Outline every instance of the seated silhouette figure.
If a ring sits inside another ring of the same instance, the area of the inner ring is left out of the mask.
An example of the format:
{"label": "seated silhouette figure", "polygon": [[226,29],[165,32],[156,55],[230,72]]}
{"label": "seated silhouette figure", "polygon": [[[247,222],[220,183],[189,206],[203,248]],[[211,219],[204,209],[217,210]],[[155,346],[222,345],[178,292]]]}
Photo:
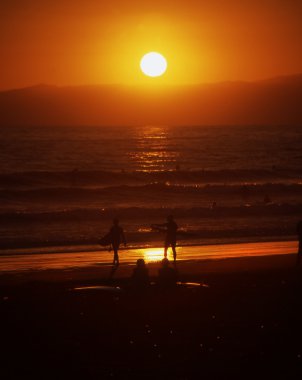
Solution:
{"label": "seated silhouette figure", "polygon": [[168,259],[164,258],[161,262],[162,266],[159,270],[158,285],[163,288],[168,289],[174,288],[176,286],[177,282],[177,272],[175,268],[170,267],[170,263]]}
{"label": "seated silhouette figure", "polygon": [[144,259],[138,259],[136,263],[136,267],[133,270],[132,279],[131,277],[133,287],[137,290],[144,290],[150,285],[148,269],[146,266]]}

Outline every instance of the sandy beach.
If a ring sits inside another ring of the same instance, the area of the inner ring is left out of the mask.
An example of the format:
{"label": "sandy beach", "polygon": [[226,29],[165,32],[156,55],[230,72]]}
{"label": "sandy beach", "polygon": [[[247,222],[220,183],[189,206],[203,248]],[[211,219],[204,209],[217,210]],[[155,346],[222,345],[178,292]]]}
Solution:
{"label": "sandy beach", "polygon": [[[19,254],[14,258],[20,262],[20,270],[2,271],[0,276],[2,336],[4,350],[2,371],[5,379],[28,378],[143,379],[165,378],[170,379],[223,378],[272,378],[278,375],[288,379],[298,379],[302,372],[301,307],[302,275],[301,268],[295,267],[295,242],[278,242],[279,246],[274,243],[257,243],[263,249],[255,255],[256,245],[237,245],[240,249],[250,247],[250,252],[234,259],[235,246],[229,246],[225,257],[215,258],[214,252],[217,247],[212,247],[212,258],[199,259],[189,258],[184,255],[177,265],[179,283],[174,290],[165,291],[156,286],[159,262],[151,259],[148,264],[152,284],[147,292],[136,292],[130,286],[130,278],[134,265],[134,258],[125,260],[113,274],[110,262],[93,262],[93,251],[84,264],[80,254],[71,254],[69,261],[64,260],[64,254],[53,254],[51,262],[48,255],[43,268],[34,267],[41,258],[35,255],[35,262],[30,262]],[[191,256],[202,247],[191,247],[187,251]],[[54,265],[55,257],[63,257],[59,268]],[[75,266],[75,256],[80,261]]]}
{"label": "sandy beach", "polygon": [[[113,253],[103,249],[86,251],[84,246],[82,251],[72,252],[63,252],[54,248],[53,253],[42,249],[32,250],[21,250],[2,254],[0,258],[0,281],[29,281],[33,279],[39,279],[43,280],[54,278],[58,280],[94,279],[105,280],[110,276]],[[276,241],[274,242],[267,242],[194,246],[182,246],[177,248],[177,266],[181,274],[196,274],[245,271],[260,269],[273,269],[283,265],[290,266],[296,264],[293,256],[297,250],[297,241]],[[137,259],[143,258],[147,264],[151,275],[156,276],[163,254],[163,248],[143,248],[139,249],[120,249],[120,265],[112,277],[116,279],[130,277]],[[173,261],[172,254],[168,250],[168,258]]]}

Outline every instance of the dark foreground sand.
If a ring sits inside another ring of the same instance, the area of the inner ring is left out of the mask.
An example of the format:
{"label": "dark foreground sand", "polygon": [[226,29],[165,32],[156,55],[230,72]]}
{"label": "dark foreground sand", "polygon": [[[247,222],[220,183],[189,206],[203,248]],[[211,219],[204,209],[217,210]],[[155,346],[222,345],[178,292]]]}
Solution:
{"label": "dark foreground sand", "polygon": [[[178,266],[180,281],[194,281],[209,285],[194,287],[180,285],[174,290],[164,291],[154,286],[147,292],[139,293],[129,290],[129,278],[134,266],[122,265],[110,279],[111,267],[107,265],[73,270],[53,270],[14,274],[4,274],[0,275],[1,337],[1,379],[35,378],[40,379],[188,379],[239,378],[272,379],[278,376],[285,379],[300,379],[302,375],[302,268],[296,268],[294,254],[252,258],[230,259],[211,261],[183,261]],[[74,287],[101,285],[120,286],[121,292],[96,289],[74,291]],[[150,274],[155,282],[158,266],[150,263]]]}

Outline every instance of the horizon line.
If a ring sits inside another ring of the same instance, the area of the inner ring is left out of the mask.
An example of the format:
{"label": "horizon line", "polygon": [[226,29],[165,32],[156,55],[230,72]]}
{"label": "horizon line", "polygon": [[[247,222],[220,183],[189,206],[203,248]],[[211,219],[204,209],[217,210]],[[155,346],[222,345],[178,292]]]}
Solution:
{"label": "horizon line", "polygon": [[106,88],[114,88],[118,87],[123,88],[159,88],[157,87],[166,88],[172,88],[179,87],[177,88],[188,87],[194,87],[210,85],[229,84],[248,84],[259,83],[276,80],[279,80],[292,77],[297,77],[302,76],[302,71],[297,73],[289,74],[281,74],[276,76],[253,80],[244,80],[240,79],[236,80],[225,80],[209,82],[205,82],[173,84],[154,83],[134,84],[113,83],[79,84],[52,84],[40,82],[41,83],[30,84],[19,87],[13,87],[4,89],[0,89],[0,93],[20,90],[40,88],[55,88],[59,89],[66,88],[102,87]]}

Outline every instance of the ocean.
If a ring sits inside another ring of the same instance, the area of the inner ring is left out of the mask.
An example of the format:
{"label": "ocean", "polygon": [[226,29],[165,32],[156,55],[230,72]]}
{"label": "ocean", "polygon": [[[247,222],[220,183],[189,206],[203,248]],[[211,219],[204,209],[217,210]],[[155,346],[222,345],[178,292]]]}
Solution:
{"label": "ocean", "polygon": [[2,254],[24,248],[79,246],[96,247],[98,238],[109,230],[113,217],[118,217],[126,232],[129,248],[160,246],[164,238],[162,234],[152,230],[151,224],[164,222],[167,214],[173,214],[179,226],[178,240],[180,245],[293,239],[297,221],[302,218],[302,128],[292,126],[282,127],[263,126],[233,127],[190,126],[176,127],[162,126],[122,127],[30,127],[0,127],[0,246]]}

